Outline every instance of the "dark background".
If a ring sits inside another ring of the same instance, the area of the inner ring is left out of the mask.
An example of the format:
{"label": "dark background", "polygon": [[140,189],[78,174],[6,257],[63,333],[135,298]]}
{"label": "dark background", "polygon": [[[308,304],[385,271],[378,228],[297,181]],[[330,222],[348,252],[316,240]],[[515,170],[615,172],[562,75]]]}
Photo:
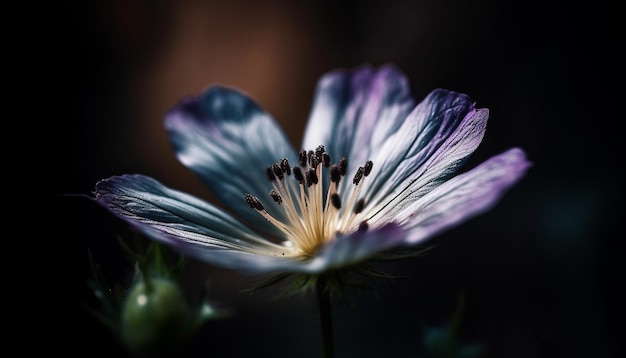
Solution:
{"label": "dark background", "polygon": [[[468,93],[480,106],[490,108],[490,120],[484,141],[468,165],[473,165],[514,145],[524,148],[534,165],[524,180],[511,190],[493,210],[433,239],[434,249],[425,257],[397,263],[391,270],[407,278],[375,282],[375,292],[354,292],[355,306],[335,305],[336,357],[419,357],[423,326],[441,325],[451,318],[459,294],[465,294],[466,302],[461,331],[463,342],[485,344],[484,357],[616,357],[624,348],[622,277],[623,237],[623,140],[618,138],[623,118],[622,62],[619,53],[625,40],[617,35],[623,27],[617,6],[602,2],[466,1],[148,1],[79,1],[66,9],[70,50],[63,82],[70,90],[71,116],[61,123],[63,159],[58,193],[90,193],[98,179],[131,172],[150,175],[167,185],[209,199],[211,194],[194,175],[175,160],[162,125],[163,114],[182,96],[198,93],[213,82],[239,87],[258,101],[283,127],[296,145],[300,142],[317,79],[325,72],[340,67],[394,63],[408,75],[415,99],[421,99],[437,87]],[[190,357],[319,357],[320,338],[314,298],[309,296],[280,300],[240,292],[256,280],[191,260],[185,271],[186,288],[192,300],[208,278],[211,298],[230,306],[235,313],[231,318],[208,322],[193,340],[189,350]],[[71,235],[76,295],[69,336],[80,336],[80,343],[64,347],[82,356],[125,355],[108,331],[83,309],[98,305],[85,283],[90,277],[87,249],[91,250],[111,279],[127,281],[131,267],[119,251],[116,235],[124,230],[111,216],[85,199],[62,197],[60,206],[62,231]]]}

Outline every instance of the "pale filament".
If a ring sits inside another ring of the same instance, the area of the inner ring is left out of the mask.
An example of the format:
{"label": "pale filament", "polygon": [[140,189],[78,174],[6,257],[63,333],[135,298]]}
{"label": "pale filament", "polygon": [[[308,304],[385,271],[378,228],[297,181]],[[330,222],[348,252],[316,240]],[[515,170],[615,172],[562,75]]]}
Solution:
{"label": "pale filament", "polygon": [[[368,161],[364,166],[359,168],[353,179],[353,187],[346,196],[338,191],[338,183],[345,175],[346,162],[343,158],[339,165],[330,166],[330,156],[324,150],[324,146],[319,146],[315,152],[301,150],[299,154],[300,166],[291,167],[286,159],[272,165],[267,171],[268,178],[273,182],[273,190],[269,193],[275,203],[281,206],[286,216],[285,222],[276,219],[266,211],[258,198],[246,193],[244,196],[249,205],[284,234],[298,255],[312,255],[320,246],[335,238],[338,234],[347,234],[355,230],[360,226],[354,224],[363,210],[364,200],[357,198],[365,178],[371,172],[372,162]],[[330,178],[328,187],[324,188],[323,179],[324,171]],[[293,181],[290,177],[293,171]]]}

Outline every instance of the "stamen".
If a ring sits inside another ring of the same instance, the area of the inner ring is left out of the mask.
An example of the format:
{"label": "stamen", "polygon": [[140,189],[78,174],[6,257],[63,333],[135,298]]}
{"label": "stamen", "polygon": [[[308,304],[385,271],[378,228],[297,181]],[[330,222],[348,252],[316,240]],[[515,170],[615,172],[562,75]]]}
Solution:
{"label": "stamen", "polygon": [[292,168],[293,174],[294,174],[294,178],[297,180],[300,185],[304,184],[305,180],[304,175],[301,168],[296,166]]}
{"label": "stamen", "polygon": [[340,209],[341,207],[341,200],[338,194],[337,193],[333,193],[330,197],[330,200],[332,204],[336,209]]}
{"label": "stamen", "polygon": [[[280,205],[281,221],[267,212],[256,196],[245,192],[244,197],[249,206],[276,227],[293,247],[292,255],[301,255],[309,257],[323,244],[335,238],[337,233],[348,234],[355,231],[364,232],[368,230],[368,224],[364,219],[365,199],[359,198],[365,178],[371,173],[373,166],[372,161],[367,161],[364,166],[357,168],[353,178],[353,185],[346,193],[342,193],[338,184],[346,174],[348,163],[346,158],[342,157],[338,163],[333,164],[329,153],[325,151],[324,145],[320,145],[314,150],[301,149],[298,153],[298,166],[291,167],[288,160],[284,158],[266,168],[266,176],[272,183],[272,189],[268,192],[274,203]],[[320,180],[323,176],[328,175],[329,181]],[[293,181],[288,178],[293,171]]]}
{"label": "stamen", "polygon": [[287,176],[291,175],[291,168],[287,159],[286,158],[282,158],[280,162],[280,167],[284,174],[285,173]]}
{"label": "stamen", "polygon": [[317,165],[323,164],[322,159],[322,158],[315,157],[313,161],[313,163],[312,168],[315,169],[319,166]]}
{"label": "stamen", "polygon": [[324,166],[324,167],[328,168],[330,165],[330,161],[331,159],[329,153],[325,152],[323,153],[322,154],[322,162]]}
{"label": "stamen", "polygon": [[251,207],[259,212],[266,220],[274,225],[282,232],[288,237],[298,237],[299,234],[296,227],[286,225],[280,221],[271,216],[264,208],[258,199],[254,196],[248,193],[244,193],[244,197],[247,202]]}
{"label": "stamen", "polygon": [[274,189],[273,188],[270,192],[270,195],[274,201],[275,202],[280,205],[281,203],[282,205],[282,198],[280,194]]}
{"label": "stamen", "polygon": [[360,198],[356,203],[353,210],[354,214],[359,214],[363,211],[365,204],[365,202],[363,198]]}
{"label": "stamen", "polygon": [[301,167],[306,167],[307,165],[307,152],[305,149],[301,149],[298,156],[299,158],[299,163]]}
{"label": "stamen", "polygon": [[341,176],[345,176],[347,171],[347,158],[343,157],[340,159],[339,166]]}
{"label": "stamen", "polygon": [[[345,210],[347,211],[352,209],[352,215],[346,215],[342,218],[340,226],[340,230],[349,230],[352,226],[354,221],[361,212],[363,211],[365,203],[363,199],[356,200],[357,196],[361,189],[362,185],[359,185],[365,177],[364,173],[366,169],[363,167],[359,167],[356,172],[353,181],[355,185]],[[373,165],[370,160],[365,166],[369,168],[370,172]]]}
{"label": "stamen", "polygon": [[259,211],[263,211],[264,209],[263,205],[261,203],[258,198],[248,193],[244,193],[244,197],[246,201],[249,205],[252,208]]}
{"label": "stamen", "polygon": [[316,154],[318,157],[322,155],[321,154],[325,152],[325,146],[323,145],[319,145],[316,149]]}
{"label": "stamen", "polygon": [[[316,164],[323,162],[323,153],[325,152],[325,148],[324,145],[320,145],[316,148],[315,152]],[[316,166],[317,165],[313,166],[316,167]]]}
{"label": "stamen", "polygon": [[285,177],[284,176],[283,172],[279,164],[275,163],[272,166],[273,173],[274,173],[279,180],[281,180]]}
{"label": "stamen", "polygon": [[318,177],[314,169],[310,168],[312,169],[307,170],[307,177],[309,182],[309,186],[314,185],[312,184],[317,184],[319,180],[318,181]]}
{"label": "stamen", "polygon": [[353,184],[358,185],[361,180],[363,177],[364,172],[364,168],[363,167],[359,167],[356,172],[353,179]]}
{"label": "stamen", "polygon": [[330,174],[329,172],[330,179],[332,183],[339,183],[341,176],[339,167],[337,165],[333,164],[330,168]]}
{"label": "stamen", "polygon": [[373,166],[373,162],[370,160],[368,160],[365,165],[364,168],[364,176],[368,176],[369,175],[371,171]]}

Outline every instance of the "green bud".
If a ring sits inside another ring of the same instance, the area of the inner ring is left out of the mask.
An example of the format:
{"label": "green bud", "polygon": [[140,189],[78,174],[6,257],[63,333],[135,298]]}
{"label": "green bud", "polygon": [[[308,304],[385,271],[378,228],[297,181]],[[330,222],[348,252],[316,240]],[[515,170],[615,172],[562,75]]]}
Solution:
{"label": "green bud", "polygon": [[122,309],[121,330],[121,337],[124,343],[131,352],[139,356],[152,357],[175,353],[182,348],[193,329],[191,311],[178,286],[173,282],[163,279],[152,279],[147,283],[142,281],[134,286],[127,297]]}

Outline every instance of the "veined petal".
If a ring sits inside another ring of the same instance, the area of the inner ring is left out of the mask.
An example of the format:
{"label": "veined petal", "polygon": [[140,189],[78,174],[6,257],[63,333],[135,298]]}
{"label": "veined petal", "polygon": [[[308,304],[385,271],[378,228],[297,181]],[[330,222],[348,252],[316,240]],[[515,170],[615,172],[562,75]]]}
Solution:
{"label": "veined petal", "polygon": [[260,237],[241,223],[218,208],[196,197],[166,187],[154,179],[140,175],[124,175],[108,178],[97,183],[93,200],[152,238],[167,244],[180,246],[191,244],[203,247],[225,248],[268,255],[278,255],[284,252],[284,247],[266,240]]}
{"label": "veined petal", "polygon": [[337,268],[345,267],[363,261],[389,249],[405,245],[406,233],[400,226],[394,223],[390,223],[378,229],[364,232],[357,232],[347,236],[340,236],[330,242],[312,259],[306,260],[285,257],[281,255],[275,256],[252,254],[245,252],[214,247],[204,248],[198,245],[181,247],[180,250],[203,261],[210,262],[217,265],[250,273],[283,272],[314,274]]}
{"label": "veined petal", "polygon": [[346,236],[342,235],[338,236],[335,240],[329,242],[306,267],[314,272],[319,272],[330,269],[348,266],[368,259],[387,250],[405,245],[407,233],[405,229],[396,223],[388,223],[380,227],[362,232],[358,231]]}
{"label": "veined petal", "polygon": [[342,236],[329,243],[313,258],[309,260],[279,256],[259,255],[241,251],[210,247],[206,249],[198,245],[179,247],[180,250],[201,260],[227,268],[239,270],[243,272],[254,273],[286,272],[310,274],[317,274],[331,269],[343,267],[358,263],[386,250],[405,244],[406,232],[399,225],[391,223],[375,230],[362,233],[358,232],[348,236]]}
{"label": "veined petal", "polygon": [[278,272],[308,272],[303,261],[294,257],[283,257],[279,251],[275,255],[257,254],[234,249],[230,249],[213,246],[204,246],[191,244],[187,242],[179,242],[176,247],[179,251],[189,256],[216,266],[228,269],[233,269],[244,273],[255,274]]}
{"label": "veined petal", "polygon": [[403,125],[382,147],[374,161],[375,165],[371,175],[372,179],[363,189],[365,198],[370,204],[370,216],[385,217],[407,206],[453,175],[466,161],[479,145],[484,135],[488,117],[488,109],[475,109],[467,95],[440,89],[432,92],[409,116]]}
{"label": "veined petal", "polygon": [[[250,98],[233,89],[217,86],[212,86],[198,97],[185,100],[166,114],[165,123],[172,145],[179,160],[193,171],[217,196],[226,205],[257,228],[270,232],[275,228],[250,208],[242,196],[247,192],[260,198],[269,198],[269,192],[272,187],[265,175],[265,168],[285,157],[292,163],[296,163],[297,158],[293,147],[284,133],[273,119]],[[284,212],[271,206],[267,209],[275,218],[284,219]]]}
{"label": "veined petal", "polygon": [[522,178],[532,163],[528,161],[523,150],[516,148],[511,149],[491,158],[475,168],[465,173],[459,175],[447,181],[416,201],[412,205],[397,213],[394,220],[399,223],[410,232],[407,238],[407,243],[414,244],[432,236],[452,226],[460,224],[468,219],[486,211],[495,205],[505,192]]}
{"label": "veined petal", "polygon": [[353,173],[360,166],[364,165],[386,139],[398,129],[415,104],[406,77],[391,64],[375,69],[371,66],[363,66],[351,71],[335,70],[323,76],[318,83],[312,109],[303,139],[303,149],[313,149],[322,143],[333,159],[337,161],[344,155],[348,160],[348,172]]}

